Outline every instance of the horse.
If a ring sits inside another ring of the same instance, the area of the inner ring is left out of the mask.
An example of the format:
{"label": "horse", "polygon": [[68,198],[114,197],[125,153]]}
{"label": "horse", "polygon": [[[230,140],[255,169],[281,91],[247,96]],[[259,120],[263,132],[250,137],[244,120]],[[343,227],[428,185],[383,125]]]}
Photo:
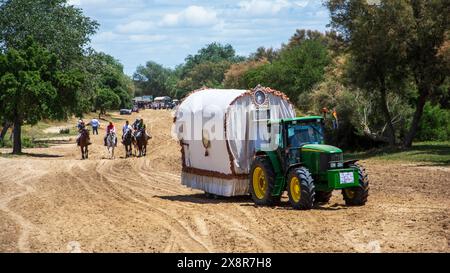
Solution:
{"label": "horse", "polygon": [[109,154],[111,159],[115,158],[114,157],[114,152],[116,144],[116,134],[114,132],[110,132],[107,136],[107,139],[106,139],[108,154]]}
{"label": "horse", "polygon": [[87,159],[88,159],[88,146],[90,145],[90,141],[89,132],[87,129],[82,129],[81,132],[80,136],[78,140],[78,147],[79,145],[81,150],[82,156],[82,160]]}
{"label": "horse", "polygon": [[152,138],[151,136],[148,136],[145,130],[140,130],[142,131],[138,131],[136,135],[133,139],[133,143],[135,147],[135,151],[138,151],[139,153],[138,157],[146,156],[148,140]]}
{"label": "horse", "polygon": [[128,129],[123,137],[123,142],[122,142],[125,147],[126,156],[125,157],[127,158],[132,156],[132,142],[133,138],[132,131]]}

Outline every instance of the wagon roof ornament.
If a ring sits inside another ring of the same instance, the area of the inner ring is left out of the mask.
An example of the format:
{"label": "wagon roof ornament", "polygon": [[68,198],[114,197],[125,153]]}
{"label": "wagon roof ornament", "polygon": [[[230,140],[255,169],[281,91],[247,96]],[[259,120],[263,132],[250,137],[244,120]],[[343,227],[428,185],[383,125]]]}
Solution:
{"label": "wagon roof ornament", "polygon": [[268,97],[267,93],[263,87],[259,84],[254,88],[253,93],[253,102],[258,106],[267,106],[268,104]]}

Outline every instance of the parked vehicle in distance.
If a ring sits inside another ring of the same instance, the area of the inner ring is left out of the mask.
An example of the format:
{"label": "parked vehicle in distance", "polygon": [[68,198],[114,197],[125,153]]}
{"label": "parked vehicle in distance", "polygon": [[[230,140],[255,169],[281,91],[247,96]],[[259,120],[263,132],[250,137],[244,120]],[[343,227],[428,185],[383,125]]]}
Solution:
{"label": "parked vehicle in distance", "polygon": [[130,109],[121,109],[120,111],[120,115],[130,115],[132,114],[132,110]]}

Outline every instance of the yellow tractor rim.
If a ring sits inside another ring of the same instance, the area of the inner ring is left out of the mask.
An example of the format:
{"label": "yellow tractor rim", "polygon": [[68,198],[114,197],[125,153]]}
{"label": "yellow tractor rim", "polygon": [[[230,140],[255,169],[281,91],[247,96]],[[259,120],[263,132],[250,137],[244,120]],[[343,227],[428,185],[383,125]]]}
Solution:
{"label": "yellow tractor rim", "polygon": [[355,191],[354,191],[350,189],[345,189],[346,194],[349,199],[353,199],[355,196]]}
{"label": "yellow tractor rim", "polygon": [[253,184],[254,192],[255,194],[258,199],[263,199],[267,190],[268,184],[263,170],[261,167],[257,167],[254,169],[253,176]]}
{"label": "yellow tractor rim", "polygon": [[301,199],[301,188],[299,179],[296,177],[292,177],[290,183],[290,188],[291,196],[294,202],[298,203]]}

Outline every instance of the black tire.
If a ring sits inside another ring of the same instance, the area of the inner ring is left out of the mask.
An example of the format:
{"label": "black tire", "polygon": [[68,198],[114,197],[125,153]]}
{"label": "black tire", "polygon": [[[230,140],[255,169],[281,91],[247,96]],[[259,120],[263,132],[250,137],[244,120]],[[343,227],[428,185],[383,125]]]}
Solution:
{"label": "black tire", "polygon": [[351,164],[348,168],[357,168],[359,175],[359,186],[353,188],[343,189],[342,192],[345,203],[350,206],[361,206],[365,205],[368,199],[369,193],[369,183],[368,176],[364,168],[357,164]]}
{"label": "black tire", "polygon": [[[281,196],[273,196],[272,193],[274,188],[275,182],[275,173],[269,158],[265,157],[256,157],[252,165],[249,177],[249,183],[250,183],[249,187],[251,196],[255,204],[261,206],[272,206],[278,204],[280,200]],[[256,168],[260,168],[263,170],[267,183],[267,187],[262,198],[259,198],[255,192],[253,180],[253,175]]]}
{"label": "black tire", "polygon": [[316,191],[315,194],[315,202],[318,203],[328,203],[330,200],[332,196],[332,191],[327,192],[325,191]]}
{"label": "black tire", "polygon": [[[302,167],[291,170],[287,178],[287,188],[288,192],[289,200],[291,204],[294,209],[308,210],[312,209],[314,205],[315,195],[315,187],[313,179],[308,169],[304,167]],[[299,194],[294,192],[293,193],[293,188],[290,183],[294,183],[294,178],[297,178],[300,186],[299,193],[300,195],[298,201],[294,196]]]}

